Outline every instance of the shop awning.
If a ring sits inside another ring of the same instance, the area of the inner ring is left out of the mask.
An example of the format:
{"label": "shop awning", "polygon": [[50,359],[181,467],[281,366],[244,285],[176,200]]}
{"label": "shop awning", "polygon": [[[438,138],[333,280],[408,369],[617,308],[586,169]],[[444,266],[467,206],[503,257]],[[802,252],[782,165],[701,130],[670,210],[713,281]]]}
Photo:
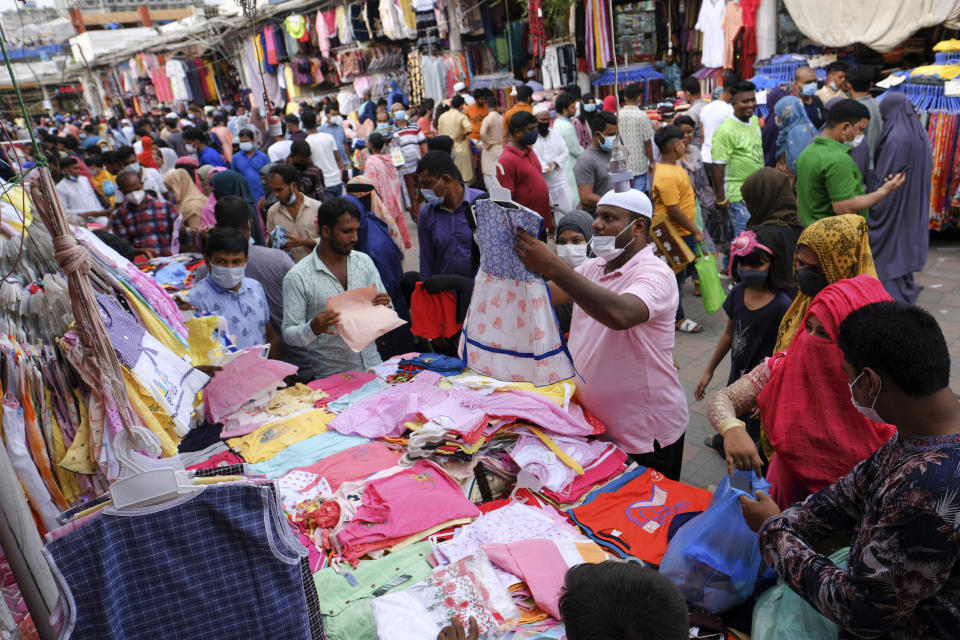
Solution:
{"label": "shop awning", "polygon": [[636,82],[647,82],[653,80],[664,79],[663,73],[658,72],[652,65],[646,64],[641,65],[632,65],[620,68],[616,75],[613,69],[606,70],[602,74],[592,81],[592,86],[607,86],[618,84],[618,85]]}

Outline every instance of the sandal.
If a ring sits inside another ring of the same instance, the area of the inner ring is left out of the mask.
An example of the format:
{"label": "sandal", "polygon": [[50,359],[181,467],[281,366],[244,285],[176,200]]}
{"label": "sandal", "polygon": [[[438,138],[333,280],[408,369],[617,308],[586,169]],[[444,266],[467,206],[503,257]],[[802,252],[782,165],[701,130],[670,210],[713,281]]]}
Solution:
{"label": "sandal", "polygon": [[701,292],[700,285],[699,281],[695,281],[694,284],[694,288],[693,295],[697,297],[701,297]]}
{"label": "sandal", "polygon": [[715,434],[704,439],[704,445],[708,448],[713,450],[720,455],[720,457],[725,459],[724,443],[723,438],[720,434]]}
{"label": "sandal", "polygon": [[688,318],[684,318],[679,324],[675,324],[676,330],[683,333],[697,334],[702,332],[702,327],[694,321]]}

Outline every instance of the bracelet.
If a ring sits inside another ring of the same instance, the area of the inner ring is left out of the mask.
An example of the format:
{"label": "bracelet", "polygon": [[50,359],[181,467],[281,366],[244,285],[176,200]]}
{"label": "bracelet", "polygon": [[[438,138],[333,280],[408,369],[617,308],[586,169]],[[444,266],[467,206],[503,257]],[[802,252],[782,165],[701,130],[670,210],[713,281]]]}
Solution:
{"label": "bracelet", "polygon": [[744,422],[736,418],[729,418],[719,425],[719,432],[722,436],[726,434],[726,432],[733,428],[740,427],[746,428],[746,426]]}
{"label": "bracelet", "polygon": [[725,198],[721,201],[716,201],[715,205],[719,205],[721,206],[729,204],[729,200],[726,198]]}

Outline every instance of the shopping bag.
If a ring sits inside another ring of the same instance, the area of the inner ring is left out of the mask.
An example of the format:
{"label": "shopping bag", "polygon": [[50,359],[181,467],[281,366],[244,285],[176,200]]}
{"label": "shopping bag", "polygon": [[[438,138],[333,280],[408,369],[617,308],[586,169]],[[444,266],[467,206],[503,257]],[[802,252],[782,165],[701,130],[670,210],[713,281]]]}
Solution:
{"label": "shopping bag", "polygon": [[[821,614],[786,584],[779,584],[766,591],[757,598],[753,611],[751,640],[779,640],[785,638],[803,638],[807,640],[837,640],[839,633],[839,627]],[[838,550],[829,557],[837,566],[844,567],[849,554],[849,547]]]}
{"label": "shopping bag", "polygon": [[[668,577],[679,587],[689,606],[703,609],[714,614],[721,614],[743,603],[753,594],[757,577],[764,565],[759,551],[757,534],[751,530],[744,519],[738,499],[741,495],[754,498],[754,491],[767,489],[770,484],[750,471],[735,471],[733,486],[728,475],[724,476],[706,511],[692,519],[681,527],[670,542],[660,565],[660,572]],[[743,487],[749,491],[736,488]]]}
{"label": "shopping bag", "polygon": [[687,267],[693,261],[695,256],[684,239],[680,236],[669,222],[667,216],[657,216],[653,219],[650,231],[650,236],[653,241],[654,254],[672,267],[674,273],[678,273]]}
{"label": "shopping bag", "polygon": [[707,313],[712,314],[721,308],[726,298],[726,294],[721,281],[714,257],[707,252],[702,251],[701,246],[697,246],[697,257],[694,262],[699,280],[701,295]]}

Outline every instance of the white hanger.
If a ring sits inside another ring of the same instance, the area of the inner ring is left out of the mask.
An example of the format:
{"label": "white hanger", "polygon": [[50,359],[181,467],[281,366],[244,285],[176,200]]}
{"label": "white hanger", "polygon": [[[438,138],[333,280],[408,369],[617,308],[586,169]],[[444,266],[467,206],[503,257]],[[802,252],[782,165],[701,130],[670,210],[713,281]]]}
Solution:
{"label": "white hanger", "polygon": [[159,459],[150,456],[160,456],[162,449],[158,437],[143,426],[131,426],[133,437],[125,430],[117,434],[114,443],[115,453],[121,467],[118,479],[111,485],[110,492],[114,506],[119,509],[143,506],[164,502],[181,495],[201,491],[202,487],[194,486],[191,481],[191,474],[187,472],[178,457]]}
{"label": "white hanger", "polygon": [[[495,185],[490,188],[488,192],[491,200],[500,203],[507,203],[519,208],[522,206],[512,200],[512,195],[511,191],[501,186],[495,172],[493,179]],[[500,162],[498,161],[495,166],[505,174],[505,170]]]}

